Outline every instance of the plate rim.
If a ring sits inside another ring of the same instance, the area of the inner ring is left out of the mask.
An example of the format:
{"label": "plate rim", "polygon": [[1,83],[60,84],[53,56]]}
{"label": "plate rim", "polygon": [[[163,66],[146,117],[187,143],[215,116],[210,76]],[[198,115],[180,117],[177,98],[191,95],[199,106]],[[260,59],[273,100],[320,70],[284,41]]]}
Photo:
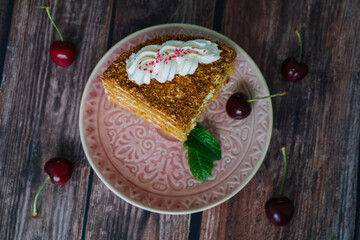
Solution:
{"label": "plate rim", "polygon": [[93,69],[88,79],[82,94],[79,111],[79,128],[81,143],[88,162],[96,174],[105,185],[108,188],[119,197],[129,203],[137,207],[151,212],[163,214],[180,215],[195,213],[210,209],[221,204],[230,199],[242,190],[252,179],[258,171],[266,156],[269,147],[273,129],[273,111],[271,98],[269,101],[269,133],[260,159],[254,169],[249,175],[244,182],[237,187],[232,193],[220,200],[196,209],[190,210],[160,210],[139,204],[121,193],[111,185],[111,184],[101,173],[93,161],[89,152],[88,146],[86,145],[84,129],[83,128],[83,120],[85,100],[90,88],[91,81],[97,73],[96,71],[104,60],[108,58],[115,49],[130,39],[145,32],[158,29],[172,27],[184,28],[211,33],[212,35],[231,43],[232,47],[241,52],[252,65],[259,77],[259,79],[263,84],[265,93],[269,95],[269,88],[262,73],[252,58],[236,43],[225,35],[208,28],[194,24],[178,23],[170,23],[168,24],[161,24],[145,28],[132,33],[121,39],[104,54],[97,63]]}

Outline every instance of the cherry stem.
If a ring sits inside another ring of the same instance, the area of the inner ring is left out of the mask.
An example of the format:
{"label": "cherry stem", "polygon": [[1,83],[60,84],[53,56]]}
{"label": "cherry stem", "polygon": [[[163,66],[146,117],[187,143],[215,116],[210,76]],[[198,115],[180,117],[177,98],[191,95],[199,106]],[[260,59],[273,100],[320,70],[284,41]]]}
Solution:
{"label": "cherry stem", "polygon": [[33,209],[33,217],[36,217],[37,216],[37,212],[36,205],[37,199],[40,193],[48,181],[49,181],[50,177],[51,176],[48,176],[38,191],[35,197]]}
{"label": "cherry stem", "polygon": [[302,52],[302,40],[300,34],[298,30],[295,30],[295,32],[297,35],[299,40],[300,50],[299,55],[297,60],[299,64],[300,62],[301,64]]}
{"label": "cherry stem", "polygon": [[284,165],[284,169],[282,181],[279,193],[280,197],[282,194],[282,193],[285,181],[287,170],[287,164],[286,155],[285,148],[284,144],[281,148],[282,153],[283,155]]}
{"label": "cherry stem", "polygon": [[48,16],[49,17],[51,22],[55,28],[59,35],[62,42],[63,42],[63,38],[59,30],[54,22],[52,18],[49,10],[50,6],[48,5],[44,5],[46,6],[36,6],[36,8],[40,8],[41,9],[45,8]]}
{"label": "cherry stem", "polygon": [[282,96],[288,94],[288,92],[284,92],[276,94],[275,94],[263,97],[255,98],[247,100],[248,104],[249,103],[263,99],[275,97]]}

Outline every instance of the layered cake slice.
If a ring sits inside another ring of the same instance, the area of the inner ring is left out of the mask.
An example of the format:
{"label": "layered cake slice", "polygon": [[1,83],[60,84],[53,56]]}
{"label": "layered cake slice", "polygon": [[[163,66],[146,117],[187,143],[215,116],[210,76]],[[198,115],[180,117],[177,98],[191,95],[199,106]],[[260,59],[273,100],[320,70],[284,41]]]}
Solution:
{"label": "layered cake slice", "polygon": [[236,56],[236,51],[224,44],[207,40],[203,38],[186,35],[175,35],[171,36],[156,37],[134,47],[119,56],[101,76],[105,91],[108,96],[109,100],[130,111],[161,129],[165,132],[181,141],[186,141],[187,137],[210,102],[215,99],[220,89],[226,82],[233,69]]}

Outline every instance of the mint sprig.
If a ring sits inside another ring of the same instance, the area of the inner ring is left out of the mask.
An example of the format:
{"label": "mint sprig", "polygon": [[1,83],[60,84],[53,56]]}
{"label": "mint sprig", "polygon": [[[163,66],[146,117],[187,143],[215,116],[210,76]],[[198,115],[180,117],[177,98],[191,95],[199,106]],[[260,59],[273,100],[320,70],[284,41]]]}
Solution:
{"label": "mint sprig", "polygon": [[203,155],[192,148],[188,148],[188,158],[189,158],[188,162],[190,169],[191,172],[194,177],[203,182],[204,181],[210,176],[212,171],[213,165],[213,159],[209,158],[208,157]]}
{"label": "mint sprig", "polygon": [[220,160],[221,158],[221,148],[218,142],[215,137],[210,134],[205,128],[198,124],[197,124],[193,130],[190,133],[187,140],[184,143],[185,147],[189,147],[192,148],[203,155],[213,159],[214,160]]}
{"label": "mint sprig", "polygon": [[214,160],[221,160],[221,148],[218,142],[214,136],[213,136],[204,128],[201,125],[197,124],[193,130],[189,134],[187,141],[184,142],[184,146],[188,148],[188,162],[192,175],[199,180],[203,182],[211,175]]}

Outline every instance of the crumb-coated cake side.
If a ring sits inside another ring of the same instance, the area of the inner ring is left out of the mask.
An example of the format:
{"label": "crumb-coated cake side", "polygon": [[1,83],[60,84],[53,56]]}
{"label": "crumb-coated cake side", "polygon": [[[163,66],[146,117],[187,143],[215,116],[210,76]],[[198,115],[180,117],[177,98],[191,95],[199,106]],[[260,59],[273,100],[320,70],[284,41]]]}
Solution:
{"label": "crumb-coated cake side", "polygon": [[101,76],[105,90],[108,95],[110,100],[144,118],[158,127],[162,128],[166,132],[184,142],[188,134],[196,124],[196,122],[210,101],[215,99],[219,90],[227,81],[228,76],[232,73],[236,54],[235,50],[221,43],[216,42],[220,51],[220,60],[207,64],[200,63],[194,73],[183,76],[176,74],[173,80],[160,83],[155,79],[151,79],[150,84],[144,84],[138,85],[136,82],[129,80],[128,74],[126,70],[126,60],[129,59],[130,55],[137,52],[145,46],[150,45],[160,45],[167,41],[172,40],[188,41],[198,39],[205,39],[202,37],[183,35],[176,35],[172,36],[155,37],[130,49],[129,51],[121,54]]}

